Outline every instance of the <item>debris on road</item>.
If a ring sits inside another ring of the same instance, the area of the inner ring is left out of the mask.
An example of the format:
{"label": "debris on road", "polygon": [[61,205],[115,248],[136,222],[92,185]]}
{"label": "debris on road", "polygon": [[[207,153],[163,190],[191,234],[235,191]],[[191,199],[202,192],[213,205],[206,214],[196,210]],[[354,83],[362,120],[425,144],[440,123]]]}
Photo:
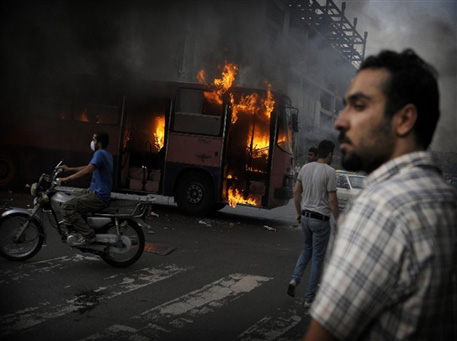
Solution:
{"label": "debris on road", "polygon": [[203,220],[201,220],[197,223],[204,225],[209,226],[207,227],[211,227],[213,226],[209,223]]}
{"label": "debris on road", "polygon": [[267,225],[264,225],[264,227],[266,230],[276,232],[276,229]]}

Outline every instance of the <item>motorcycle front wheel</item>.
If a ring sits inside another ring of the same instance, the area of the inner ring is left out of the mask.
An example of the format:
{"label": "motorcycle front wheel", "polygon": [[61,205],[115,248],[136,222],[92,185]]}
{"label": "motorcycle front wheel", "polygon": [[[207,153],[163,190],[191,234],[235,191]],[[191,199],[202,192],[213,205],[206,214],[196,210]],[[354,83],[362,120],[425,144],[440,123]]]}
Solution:
{"label": "motorcycle front wheel", "polygon": [[[111,266],[120,267],[126,267],[131,265],[137,261],[141,256],[144,250],[145,242],[145,236],[140,226],[133,221],[127,220],[125,225],[123,221],[121,224],[120,230],[121,234],[121,240],[126,237],[129,239],[129,246],[122,242],[120,246],[109,246],[105,254],[101,256],[104,261]],[[106,233],[111,234],[117,234],[117,228],[113,225],[107,229]]]}
{"label": "motorcycle front wheel", "polygon": [[[33,220],[28,222],[30,216],[24,213],[15,213],[0,220],[0,255],[9,260],[18,261],[26,260],[34,256],[41,248],[44,241],[44,232],[42,226],[38,224]],[[27,223],[29,224],[19,237],[18,234],[22,228]]]}

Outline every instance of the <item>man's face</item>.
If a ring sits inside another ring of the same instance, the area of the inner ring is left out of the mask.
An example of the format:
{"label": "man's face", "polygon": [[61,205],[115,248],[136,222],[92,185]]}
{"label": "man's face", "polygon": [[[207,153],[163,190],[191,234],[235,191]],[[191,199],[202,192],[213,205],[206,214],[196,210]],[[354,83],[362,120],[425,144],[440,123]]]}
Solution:
{"label": "man's face", "polygon": [[386,119],[384,115],[386,104],[386,98],[382,91],[383,85],[389,79],[389,74],[387,70],[383,69],[364,69],[358,73],[352,81],[344,98],[345,107],[337,119],[334,126],[340,133],[339,137],[340,147],[343,154],[342,164],[347,170],[371,172],[390,159],[395,145],[395,135],[392,131],[391,120]]}
{"label": "man's face", "polygon": [[316,161],[317,160],[317,156],[316,154],[312,152],[308,152],[307,157],[308,162]]}
{"label": "man's face", "polygon": [[93,134],[92,140],[94,147],[95,150],[93,151],[98,150],[99,146],[98,147],[97,135],[95,134]]}

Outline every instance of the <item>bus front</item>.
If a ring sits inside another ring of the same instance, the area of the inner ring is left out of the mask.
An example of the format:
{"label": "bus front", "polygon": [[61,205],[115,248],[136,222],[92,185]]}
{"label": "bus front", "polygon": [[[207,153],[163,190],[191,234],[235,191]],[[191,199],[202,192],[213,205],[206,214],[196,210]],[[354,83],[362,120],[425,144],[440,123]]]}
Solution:
{"label": "bus front", "polygon": [[298,110],[290,106],[290,102],[288,98],[284,97],[275,111],[275,118],[272,122],[273,138],[275,143],[271,144],[270,173],[268,188],[268,196],[264,206],[269,209],[281,206],[287,205],[288,201],[293,198],[293,188],[294,184],[293,167],[293,146],[294,140],[293,136],[294,132],[298,130],[297,125]]}

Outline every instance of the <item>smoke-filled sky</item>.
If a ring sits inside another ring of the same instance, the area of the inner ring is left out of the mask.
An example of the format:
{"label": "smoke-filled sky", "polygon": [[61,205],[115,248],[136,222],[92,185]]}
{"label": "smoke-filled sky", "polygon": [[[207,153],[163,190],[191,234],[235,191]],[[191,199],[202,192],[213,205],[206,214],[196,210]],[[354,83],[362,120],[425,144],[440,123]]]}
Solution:
{"label": "smoke-filled sky", "polygon": [[[439,73],[439,83],[441,98],[441,118],[432,145],[432,150],[438,151],[457,152],[457,1],[423,0],[346,0],[346,16],[351,22],[354,17],[358,18],[357,28],[359,33],[368,32],[368,37],[365,56],[378,53],[382,49],[388,49],[400,51],[406,48],[412,48],[424,59],[435,67]],[[341,9],[342,0],[334,0]]]}
{"label": "smoke-filled sky", "polygon": [[[42,1],[23,0],[12,2],[2,2],[0,14],[0,29],[2,80],[3,88],[0,98],[14,95],[15,91],[10,82],[24,79],[33,76],[56,75],[78,69],[85,64],[87,69],[98,69],[100,73],[110,75],[137,71],[143,74],[154,71],[155,78],[161,79],[160,71],[170,73],[163,63],[154,63],[150,56],[163,61],[163,54],[167,53],[168,64],[175,62],[177,71],[182,63],[179,53],[184,49],[194,46],[197,42],[178,39],[181,31],[190,29],[173,23],[181,21],[179,15],[194,15],[192,1],[170,1],[173,6],[162,6],[166,1],[132,2],[124,0],[98,1],[60,1],[54,0]],[[441,105],[442,115],[432,146],[433,151],[457,151],[457,0],[346,0],[346,17],[350,20],[357,16],[359,33],[368,32],[366,56],[387,48],[397,50],[412,48],[422,57],[436,67],[440,75]],[[227,37],[210,25],[212,19],[202,22],[203,33],[221,36],[220,41],[227,41]],[[232,23],[235,17],[238,21],[231,27],[238,27],[247,21],[239,9],[236,15],[229,16]],[[131,9],[146,4],[154,10],[135,12]],[[212,46],[207,53],[212,57],[218,50]],[[209,37],[202,35],[202,41],[209,45]],[[18,75],[18,69],[26,71],[24,78]],[[340,8],[343,0],[333,0]],[[163,29],[167,21],[174,25]],[[244,43],[239,41],[235,46],[242,47]],[[244,6],[252,3],[244,0]],[[6,82],[5,73],[10,76]],[[12,93],[5,95],[5,89]],[[205,61],[205,56],[198,58]],[[325,0],[318,1],[325,4]]]}

